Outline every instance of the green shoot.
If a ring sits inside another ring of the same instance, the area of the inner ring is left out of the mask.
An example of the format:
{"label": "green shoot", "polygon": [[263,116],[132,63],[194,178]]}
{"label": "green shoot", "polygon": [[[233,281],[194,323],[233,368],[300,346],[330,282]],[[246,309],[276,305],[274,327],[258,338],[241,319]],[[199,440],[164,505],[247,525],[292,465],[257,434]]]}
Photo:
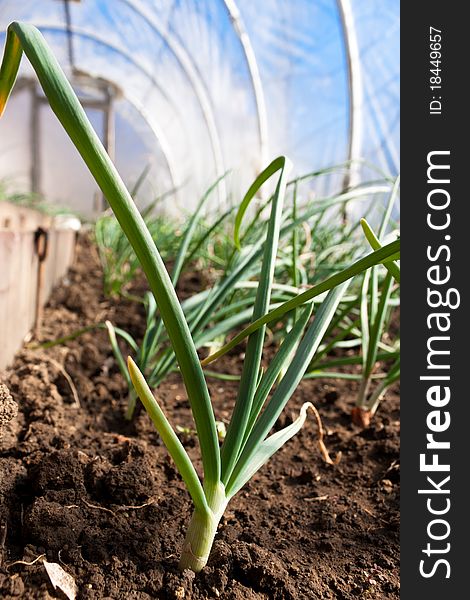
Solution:
{"label": "green shoot", "polygon": [[[368,426],[388,388],[400,378],[400,353],[398,340],[390,344],[386,336],[392,309],[396,304],[397,285],[400,281],[400,268],[394,260],[387,259],[382,263],[386,269],[385,275],[381,275],[378,267],[374,267],[363,274],[361,287],[357,296],[343,306],[332,323],[328,334],[330,339],[320,350],[309,368],[307,377],[328,377],[340,379],[350,379],[359,381],[359,386],[356,404],[352,412],[353,421],[362,427]],[[374,252],[383,248],[381,240],[385,235],[393,207],[397,197],[399,188],[399,177],[395,182],[377,234],[375,234],[366,219],[361,219],[360,223],[364,235]],[[347,356],[336,359],[327,358],[333,348],[347,348],[360,347],[361,356]],[[348,365],[361,364],[361,373],[353,374],[331,370]],[[379,364],[384,366],[382,372],[377,372]],[[386,371],[385,363],[391,365]]]}
{"label": "green shoot", "polygon": [[[221,449],[216,424],[205,378],[186,317],[157,248],[143,219],[87,118],[63,72],[39,31],[29,24],[12,23],[8,29],[5,51],[0,71],[0,114],[2,113],[14,84],[23,51],[31,62],[51,107],[81,155],[112,208],[146,275],[155,300],[155,307],[149,301],[149,314],[158,309],[184,381],[195,422],[202,458],[204,478],[201,482],[187,454],[155,399],[144,377],[132,359],[128,361],[129,375],[136,392],[144,405],[178,469],[194,503],[194,512],[189,525],[181,555],[180,568],[200,571],[206,564],[219,522],[229,501],[269,458],[303,426],[308,406],[304,406],[298,419],[291,425],[271,435],[270,431],[299,383],[333,318],[351,277],[377,264],[399,256],[399,240],[375,251],[305,292],[270,311],[270,301],[279,236],[282,230],[282,207],[287,180],[288,161],[282,157],[272,162],[256,179],[242,203],[236,219],[238,233],[246,207],[263,183],[271,176],[280,172],[275,193],[271,202],[271,213],[266,234],[247,262],[243,258],[236,269],[243,272],[247,264],[253,268],[253,256],[263,256],[260,278],[252,317],[253,321],[238,341],[248,336],[248,344],[236,407]],[[292,310],[308,304],[279,351],[281,355],[272,369],[261,375],[260,365],[265,325]],[[210,293],[193,321],[208,322],[207,312],[215,300]],[[277,369],[289,357],[290,363],[284,376],[268,400]],[[312,323],[307,324],[311,300],[322,293],[326,293]],[[237,278],[228,277],[221,288],[232,291]],[[115,341],[113,328],[108,326],[111,337]],[[298,341],[298,346],[292,358],[291,351]]]}

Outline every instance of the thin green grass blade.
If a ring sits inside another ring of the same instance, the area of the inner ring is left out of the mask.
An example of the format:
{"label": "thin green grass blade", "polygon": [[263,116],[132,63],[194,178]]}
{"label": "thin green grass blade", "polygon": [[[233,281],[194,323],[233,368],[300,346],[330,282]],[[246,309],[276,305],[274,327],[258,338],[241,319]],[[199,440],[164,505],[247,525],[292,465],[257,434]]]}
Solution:
{"label": "thin green grass blade", "polygon": [[146,322],[147,328],[151,326],[154,322],[156,316],[157,310],[157,305],[153,294],[146,292],[144,298],[144,304],[146,311]]}
{"label": "thin green grass blade", "polygon": [[4,54],[0,68],[0,117],[2,116],[15,82],[20,64],[22,53],[22,49],[20,40],[11,26],[7,29],[7,36],[5,44]]}
{"label": "thin green grass blade", "polygon": [[157,305],[154,297],[152,293],[146,292],[144,296],[144,304],[146,312],[146,328],[137,359],[137,363],[141,369],[145,374],[147,362],[155,347],[157,332],[157,326],[155,325],[157,310]]}
{"label": "thin green grass blade", "polygon": [[353,164],[366,166],[380,176],[383,181],[394,182],[394,178],[381,169],[376,165],[364,159],[352,159],[339,164],[317,170],[307,173],[301,175],[288,182],[288,187],[320,176],[343,172]]}
{"label": "thin green grass blade", "polygon": [[400,376],[400,357],[399,355],[396,361],[392,366],[389,371],[386,375],[386,381],[388,385],[398,380]]}
{"label": "thin green grass blade", "polygon": [[362,370],[365,371],[365,367],[369,350],[370,328],[369,299],[370,275],[370,270],[365,273],[361,287],[360,321],[361,333],[361,340],[362,350],[361,354],[362,358]]}
{"label": "thin green grass blade", "polygon": [[[67,342],[72,341],[84,334],[97,329],[107,330],[105,323],[100,323],[92,325],[77,330],[69,335],[58,338],[57,339],[42,343],[30,345],[29,348],[34,349],[46,349],[67,343]],[[115,333],[124,339],[135,352],[138,352],[138,345],[129,333],[118,327],[113,326]]]}
{"label": "thin green grass blade", "polygon": [[[373,250],[377,250],[383,247],[381,243],[374,233],[367,221],[363,218],[360,222],[365,235],[369,243]],[[398,265],[392,261],[384,261],[384,265],[398,283],[400,283],[400,269]]]}
{"label": "thin green grass blade", "polygon": [[285,368],[286,362],[290,361],[293,351],[296,348],[313,311],[313,303],[304,308],[294,325],[292,329],[288,332],[281,345],[262,377],[257,388],[244,438],[244,444],[250,434],[267,398],[281,371]]}
{"label": "thin green grass blade", "polygon": [[240,375],[236,375],[224,373],[221,373],[210,370],[205,369],[204,372],[206,376],[211,378],[218,379],[224,381],[240,381]]}
{"label": "thin green grass blade", "polygon": [[[244,215],[253,198],[265,182],[270,179],[273,174],[280,170],[284,171],[286,167],[286,161],[285,157],[278,157],[259,174],[246,193],[239,208],[235,219],[234,236],[234,243],[239,250],[241,249],[240,238],[240,230]],[[283,178],[283,184],[285,188],[287,182]],[[279,194],[277,190],[275,194]]]}
{"label": "thin green grass blade", "polygon": [[[144,208],[141,212],[143,218],[145,219],[151,216],[152,213],[158,204],[162,203],[166,198],[174,195],[179,189],[179,187],[174,187],[159,195]],[[131,195],[133,196],[134,192],[132,191]],[[134,188],[135,190],[135,185]]]}
{"label": "thin green grass blade", "polygon": [[375,321],[375,317],[376,318],[379,300],[379,271],[377,266],[373,267],[367,272],[370,273],[370,279],[369,300],[370,304],[369,315],[369,321],[371,322]]}
{"label": "thin green grass blade", "polygon": [[38,30],[30,24],[14,22],[8,28],[5,50],[0,72],[0,114],[2,113],[14,83],[23,50],[35,71],[51,107],[82,157],[109,203],[134,250],[147,277],[175,352],[185,384],[195,421],[201,448],[205,477],[210,485],[216,486],[220,475],[220,456],[214,415],[205,379],[189,329],[174,289],[159,253],[142,217],[93,128],[51,50]]}
{"label": "thin green grass blade", "polygon": [[343,380],[360,381],[363,379],[362,375],[358,374],[345,373],[341,372],[329,371],[315,370],[309,372],[304,375],[304,379],[320,379],[325,378]]}
{"label": "thin green grass blade", "polygon": [[313,369],[317,365],[318,365],[324,356],[328,355],[331,350],[335,347],[336,343],[342,340],[356,329],[357,325],[357,320],[350,320],[350,316],[352,312],[360,302],[360,297],[357,296],[350,300],[348,299],[338,310],[335,316],[331,322],[326,335],[330,336],[335,329],[340,329],[339,333],[335,336],[326,344],[321,346],[318,350],[309,368]]}
{"label": "thin green grass blade", "polygon": [[364,408],[370,411],[372,415],[375,413],[380,403],[381,399],[387,391],[400,377],[400,356],[387,374],[386,378],[380,383],[372,393],[365,404],[364,403]]}
{"label": "thin green grass blade", "polygon": [[[326,369],[331,369],[334,367],[343,367],[351,365],[360,365],[362,362],[362,356],[353,355],[355,356],[344,356],[341,358],[335,358],[324,362],[318,365],[316,363],[312,370],[313,371],[320,371]],[[388,360],[392,360],[400,355],[400,350],[395,350],[391,352],[379,352],[377,355],[377,360],[383,361]]]}
{"label": "thin green grass blade", "polygon": [[386,316],[388,301],[391,293],[393,280],[391,273],[387,271],[383,284],[378,307],[375,319],[372,323],[370,330],[370,336],[365,365],[364,368],[364,374],[367,378],[371,374],[375,363],[377,359],[377,355],[380,339],[382,336],[383,330],[383,326]]}
{"label": "thin green grass blade", "polygon": [[[298,229],[294,228],[292,232],[292,283],[294,287],[299,287],[299,270],[298,266],[299,258],[299,240]],[[294,222],[297,218],[297,199],[298,185],[295,183],[293,192],[292,209],[292,219]],[[297,308],[294,311],[294,322],[297,318]]]}
{"label": "thin green grass blade", "polygon": [[236,207],[232,207],[220,216],[207,230],[197,241],[194,247],[185,259],[183,267],[191,262],[191,261],[197,254],[206,241],[220,228],[222,224],[234,211]]}
{"label": "thin green grass blade", "polygon": [[144,168],[138,177],[135,183],[132,187],[130,191],[132,197],[135,197],[143,184],[145,181],[151,169],[151,165],[149,162]]}
{"label": "thin green grass blade", "polygon": [[350,348],[360,344],[362,342],[359,340],[347,340],[344,342],[345,338],[357,327],[357,321],[354,321],[347,326],[341,329],[339,333],[335,336],[325,345],[318,351],[315,357],[315,363],[317,364],[324,356],[328,356],[331,351],[335,348],[346,347]]}
{"label": "thin green grass blade", "polygon": [[226,177],[229,172],[228,170],[214,182],[208,189],[202,197],[199,202],[189,221],[188,225],[184,233],[178,253],[176,257],[172,272],[172,277],[171,277],[173,285],[176,286],[180,276],[190,244],[191,244],[199,218],[204,207],[212,193],[218,186],[221,181]]}
{"label": "thin green grass blade", "polygon": [[243,278],[245,278],[256,263],[261,254],[260,250],[262,243],[260,242],[225,278],[209,292],[205,302],[200,308],[199,312],[193,318],[189,320],[191,331],[202,330],[212,318],[219,305],[225,301],[228,296],[233,293],[236,284]]}
{"label": "thin green grass blade", "polygon": [[[272,201],[272,197],[270,197],[263,201],[265,202],[261,202],[253,216],[251,220],[246,227],[244,232],[240,236],[240,245],[242,246],[252,238],[259,225],[264,225],[262,217],[263,213]],[[239,249],[235,246],[233,253],[230,258],[229,264],[233,259]]]}
{"label": "thin green grass blade", "polygon": [[[357,365],[362,363],[362,356],[355,355],[353,356],[344,357],[336,359],[332,359],[317,365],[316,362],[312,368],[312,372],[315,371],[319,371],[329,369],[335,367],[348,366],[353,365]],[[391,352],[378,352],[376,359],[382,361],[391,360],[399,356],[400,352],[396,350]],[[308,373],[311,372],[309,367]],[[362,378],[362,375],[358,376]]]}
{"label": "thin green grass blade", "polygon": [[385,234],[391,218],[391,214],[399,192],[400,186],[400,175],[398,175],[394,183],[390,196],[390,198],[383,216],[378,232],[378,239],[382,240]]}
{"label": "thin green grass blade", "polygon": [[46,349],[54,347],[58,345],[62,345],[70,341],[72,341],[84,334],[97,329],[101,329],[105,328],[105,325],[101,323],[84,327],[77,330],[68,335],[41,343],[35,343],[27,346],[34,350],[39,348]]}
{"label": "thin green grass blade", "polygon": [[125,361],[120,349],[117,341],[115,328],[108,319],[105,323],[107,330],[112,349],[120,370],[130,389],[131,384],[131,380],[129,374]]}
{"label": "thin green grass blade", "polygon": [[[225,178],[228,172],[221,176],[209,188],[201,198],[193,214],[183,235],[182,239],[175,261],[172,272],[171,279],[174,287],[176,287],[187,257],[188,251],[191,243],[202,211],[205,205],[212,193],[218,186],[221,181]],[[148,357],[157,351],[156,347],[160,340],[163,326],[163,322],[159,321],[156,328],[153,333],[153,345],[148,348]]]}
{"label": "thin green grass blade", "polygon": [[145,407],[164,443],[168,451],[176,465],[184,481],[196,508],[205,512],[209,512],[205,494],[198,476],[190,459],[181,443],[153,395],[142,374],[133,360],[129,356],[128,361],[129,373],[136,392]]}

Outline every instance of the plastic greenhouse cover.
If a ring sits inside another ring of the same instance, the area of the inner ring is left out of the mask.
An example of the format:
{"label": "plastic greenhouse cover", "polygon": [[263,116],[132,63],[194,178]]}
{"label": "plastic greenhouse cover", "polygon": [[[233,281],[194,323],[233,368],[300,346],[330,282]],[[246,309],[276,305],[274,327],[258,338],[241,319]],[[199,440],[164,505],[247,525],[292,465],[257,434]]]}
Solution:
{"label": "plastic greenhouse cover", "polygon": [[[355,100],[354,157],[366,159],[393,176],[399,170],[399,3],[395,0],[303,0],[254,2],[245,0],[87,0],[64,2],[57,0],[0,0],[0,43],[4,41],[6,26],[13,20],[29,21],[41,29],[69,76],[79,72],[95,80],[109,81],[116,92],[114,104],[117,165],[127,183],[135,181],[145,167],[151,166],[143,197],[177,188],[176,206],[187,208],[221,174],[232,168],[236,175],[219,188],[219,202],[224,202],[227,190],[238,196],[261,167],[280,153],[290,157],[298,174],[345,162],[350,154],[350,103]],[[40,190],[55,201],[66,203],[86,214],[93,214],[97,207],[96,190],[64,134],[53,123],[53,117],[45,103],[40,110]],[[7,110],[0,146],[0,180],[7,178],[27,186],[31,164],[31,133],[24,124],[30,102],[24,88]],[[348,42],[359,55],[359,72],[355,72],[356,98],[351,97],[347,54]],[[99,133],[103,133],[103,113],[91,108],[88,112]],[[24,60],[21,73],[25,78],[33,75]],[[339,185],[338,181],[325,180],[325,185]]]}

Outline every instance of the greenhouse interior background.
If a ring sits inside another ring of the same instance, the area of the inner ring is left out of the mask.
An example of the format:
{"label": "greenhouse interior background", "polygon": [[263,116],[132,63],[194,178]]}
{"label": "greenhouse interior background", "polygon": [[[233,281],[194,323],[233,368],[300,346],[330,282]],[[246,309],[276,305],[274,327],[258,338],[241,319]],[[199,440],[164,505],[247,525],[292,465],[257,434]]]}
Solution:
{"label": "greenhouse interior background", "polygon": [[[15,20],[33,23],[45,36],[83,104],[92,123],[128,187],[142,179],[136,199],[140,208],[162,195],[158,210],[183,215],[218,177],[229,171],[219,184],[214,200],[217,206],[238,202],[257,173],[278,155],[287,155],[294,164],[294,176],[350,162],[347,169],[320,180],[309,193],[320,196],[378,178],[378,172],[395,177],[399,170],[399,3],[393,0],[306,0],[253,2],[246,0],[0,0],[0,42],[3,46],[7,24]],[[90,220],[104,209],[103,197],[50,109],[28,61],[23,61],[12,101],[2,119],[0,141],[0,186],[11,193],[30,192]],[[381,202],[380,192],[369,199],[374,203]],[[359,212],[367,212],[362,203]]]}
{"label": "greenhouse interior background", "polygon": [[0,351],[0,598],[235,600],[400,599],[400,345],[399,2],[391,0],[0,0]]}

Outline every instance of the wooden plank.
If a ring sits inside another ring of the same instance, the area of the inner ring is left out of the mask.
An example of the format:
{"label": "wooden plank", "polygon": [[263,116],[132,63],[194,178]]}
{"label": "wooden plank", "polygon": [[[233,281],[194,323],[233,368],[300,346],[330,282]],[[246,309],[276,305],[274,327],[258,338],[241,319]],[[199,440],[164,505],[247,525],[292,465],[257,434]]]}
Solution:
{"label": "wooden plank", "polygon": [[34,232],[25,232],[0,231],[0,369],[4,368],[12,359],[16,351],[20,348],[24,338],[32,326],[34,319],[38,261],[34,249]]}
{"label": "wooden plank", "polygon": [[44,263],[44,281],[42,297],[42,304],[46,303],[53,288],[66,273],[74,258],[76,230],[60,226],[56,229],[52,218],[29,209],[2,202],[0,206],[0,371],[13,361],[14,355],[22,345],[25,337],[31,330],[35,321],[39,260],[36,252],[35,235],[38,227],[47,228],[49,245],[47,256]]}

